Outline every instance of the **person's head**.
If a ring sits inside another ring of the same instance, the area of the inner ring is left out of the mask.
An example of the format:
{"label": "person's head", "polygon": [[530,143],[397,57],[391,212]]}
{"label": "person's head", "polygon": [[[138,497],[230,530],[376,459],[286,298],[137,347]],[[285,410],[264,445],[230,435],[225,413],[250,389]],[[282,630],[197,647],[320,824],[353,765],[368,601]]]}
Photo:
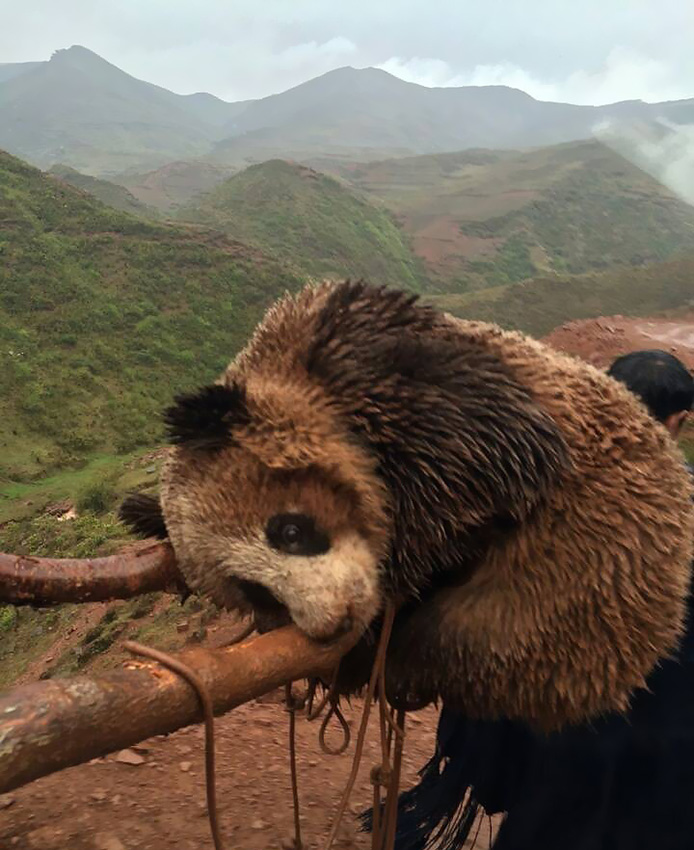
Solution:
{"label": "person's head", "polygon": [[689,412],[694,404],[694,379],[683,363],[671,354],[660,350],[644,350],[629,353],[616,359],[608,370],[608,374],[628,387],[635,395],[639,396],[654,417],[666,426],[675,438],[680,431]]}

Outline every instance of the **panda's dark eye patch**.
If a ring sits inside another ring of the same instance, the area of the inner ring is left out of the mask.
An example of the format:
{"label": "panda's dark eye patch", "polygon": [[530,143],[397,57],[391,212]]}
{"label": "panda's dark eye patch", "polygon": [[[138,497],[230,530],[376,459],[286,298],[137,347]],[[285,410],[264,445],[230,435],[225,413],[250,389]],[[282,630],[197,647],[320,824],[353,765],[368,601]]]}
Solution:
{"label": "panda's dark eye patch", "polygon": [[300,556],[315,556],[327,552],[330,548],[330,539],[326,533],[317,528],[313,518],[304,514],[288,513],[273,516],[268,522],[266,528],[266,536],[271,547],[288,554]]}

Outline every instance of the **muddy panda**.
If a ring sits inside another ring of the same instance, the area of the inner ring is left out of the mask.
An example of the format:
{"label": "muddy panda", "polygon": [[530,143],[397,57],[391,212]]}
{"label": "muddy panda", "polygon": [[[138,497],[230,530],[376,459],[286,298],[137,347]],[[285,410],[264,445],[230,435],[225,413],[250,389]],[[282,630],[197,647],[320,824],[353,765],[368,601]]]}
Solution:
{"label": "muddy panda", "polygon": [[310,287],[277,303],[218,381],[178,400],[165,414],[173,448],[161,476],[161,505],[136,498],[124,504],[122,514],[136,531],[169,537],[189,586],[227,608],[253,613],[264,630],[291,620],[308,635],[326,641],[356,627],[363,637],[341,665],[339,684],[343,691],[357,690],[368,679],[385,599],[399,606],[388,654],[388,689],[394,703],[418,707],[439,699],[473,717],[520,717],[547,729],[625,707],[657,662],[675,649],[682,630],[692,554],[691,485],[677,447],[628,391],[597,370],[516,333],[443,315],[404,292],[350,282]]}

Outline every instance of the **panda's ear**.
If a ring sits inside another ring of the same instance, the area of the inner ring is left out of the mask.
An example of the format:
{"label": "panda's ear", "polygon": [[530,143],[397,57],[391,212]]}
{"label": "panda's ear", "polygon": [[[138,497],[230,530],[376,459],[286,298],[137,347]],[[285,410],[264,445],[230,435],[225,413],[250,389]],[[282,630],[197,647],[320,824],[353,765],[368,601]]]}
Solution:
{"label": "panda's ear", "polygon": [[133,493],[126,497],[122,503],[118,512],[119,519],[135,534],[140,537],[149,538],[168,539],[168,534],[159,499],[149,495]]}
{"label": "panda's ear", "polygon": [[172,406],[165,411],[164,418],[171,443],[193,449],[217,450],[232,442],[232,431],[234,427],[247,424],[250,420],[244,388],[236,383],[229,385],[216,384],[204,387],[193,393],[178,396]]}

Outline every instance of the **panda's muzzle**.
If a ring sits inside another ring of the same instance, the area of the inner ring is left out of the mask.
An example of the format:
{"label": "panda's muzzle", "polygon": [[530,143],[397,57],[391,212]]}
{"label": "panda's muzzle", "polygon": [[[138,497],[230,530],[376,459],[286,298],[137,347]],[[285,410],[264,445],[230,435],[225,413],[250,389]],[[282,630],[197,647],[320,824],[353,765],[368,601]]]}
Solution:
{"label": "panda's muzzle", "polygon": [[291,616],[287,607],[266,587],[258,582],[242,579],[238,579],[236,582],[239,589],[246,599],[253,610],[257,630],[261,634],[291,623]]}
{"label": "panda's muzzle", "polygon": [[[252,608],[257,631],[262,634],[292,623],[292,618],[287,606],[283,603],[265,586],[255,581],[239,579],[235,583]],[[352,630],[354,624],[351,617],[346,616],[338,625],[335,631],[329,635],[315,638],[320,642],[332,642]]]}

